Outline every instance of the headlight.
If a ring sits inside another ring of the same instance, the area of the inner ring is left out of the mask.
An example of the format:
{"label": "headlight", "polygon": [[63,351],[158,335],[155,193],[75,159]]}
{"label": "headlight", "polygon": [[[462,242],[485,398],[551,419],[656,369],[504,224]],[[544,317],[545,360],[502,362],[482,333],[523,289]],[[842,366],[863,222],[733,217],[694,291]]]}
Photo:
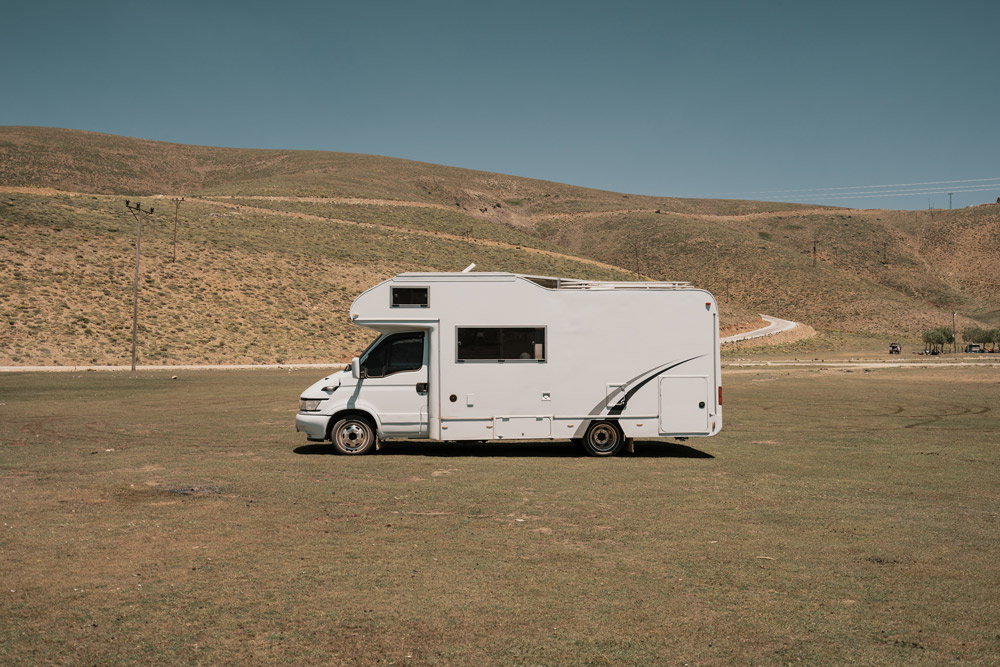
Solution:
{"label": "headlight", "polygon": [[303,412],[317,411],[324,399],[300,399],[300,403],[299,410]]}

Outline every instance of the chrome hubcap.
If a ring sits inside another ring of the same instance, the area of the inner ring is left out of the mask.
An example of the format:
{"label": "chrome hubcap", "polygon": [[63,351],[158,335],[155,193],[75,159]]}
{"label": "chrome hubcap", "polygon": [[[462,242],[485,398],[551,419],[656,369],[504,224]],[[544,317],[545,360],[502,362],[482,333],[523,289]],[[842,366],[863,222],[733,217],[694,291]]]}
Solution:
{"label": "chrome hubcap", "polygon": [[597,449],[603,450],[612,448],[616,444],[617,438],[617,434],[612,427],[605,425],[601,425],[594,428],[591,434],[591,443]]}
{"label": "chrome hubcap", "polygon": [[354,450],[360,449],[367,445],[368,437],[366,430],[360,425],[356,423],[349,423],[342,428],[338,438],[339,442],[345,449]]}

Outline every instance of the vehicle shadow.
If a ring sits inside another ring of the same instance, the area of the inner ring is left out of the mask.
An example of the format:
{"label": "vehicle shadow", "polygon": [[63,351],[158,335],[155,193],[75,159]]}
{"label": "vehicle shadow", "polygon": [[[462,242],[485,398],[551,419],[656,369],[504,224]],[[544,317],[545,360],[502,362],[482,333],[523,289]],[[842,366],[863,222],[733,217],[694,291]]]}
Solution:
{"label": "vehicle shadow", "polygon": [[[382,443],[377,455],[382,456],[482,457],[544,457],[591,458],[576,444],[566,441],[520,441],[503,443],[402,441],[387,441]],[[618,456],[632,458],[674,458],[713,459],[713,455],[677,442],[662,440],[635,440],[634,453],[623,452]],[[293,450],[296,455],[336,455],[336,450],[328,443],[315,443],[301,446]]]}

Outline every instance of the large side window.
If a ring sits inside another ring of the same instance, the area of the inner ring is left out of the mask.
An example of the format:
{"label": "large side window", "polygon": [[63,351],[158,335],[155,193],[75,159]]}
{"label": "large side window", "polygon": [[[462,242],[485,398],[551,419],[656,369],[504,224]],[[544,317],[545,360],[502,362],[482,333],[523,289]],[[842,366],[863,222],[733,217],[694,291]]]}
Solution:
{"label": "large side window", "polygon": [[395,373],[420,369],[423,364],[424,332],[408,332],[410,333],[395,334],[387,337],[377,346],[370,351],[361,365],[365,370],[368,378],[384,377]]}
{"label": "large side window", "polygon": [[457,361],[544,361],[546,358],[545,327],[457,327]]}
{"label": "large side window", "polygon": [[390,307],[395,308],[425,308],[429,307],[429,287],[391,287],[391,300]]}

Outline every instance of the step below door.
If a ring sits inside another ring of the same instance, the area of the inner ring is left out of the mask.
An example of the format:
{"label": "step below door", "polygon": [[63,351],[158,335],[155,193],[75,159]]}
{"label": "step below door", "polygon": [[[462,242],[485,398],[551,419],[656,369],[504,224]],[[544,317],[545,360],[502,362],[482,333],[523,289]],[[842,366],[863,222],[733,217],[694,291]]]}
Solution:
{"label": "step below door", "polygon": [[672,376],[660,378],[659,386],[659,432],[679,435],[708,433],[708,429],[711,396],[708,389],[709,385],[707,376]]}

